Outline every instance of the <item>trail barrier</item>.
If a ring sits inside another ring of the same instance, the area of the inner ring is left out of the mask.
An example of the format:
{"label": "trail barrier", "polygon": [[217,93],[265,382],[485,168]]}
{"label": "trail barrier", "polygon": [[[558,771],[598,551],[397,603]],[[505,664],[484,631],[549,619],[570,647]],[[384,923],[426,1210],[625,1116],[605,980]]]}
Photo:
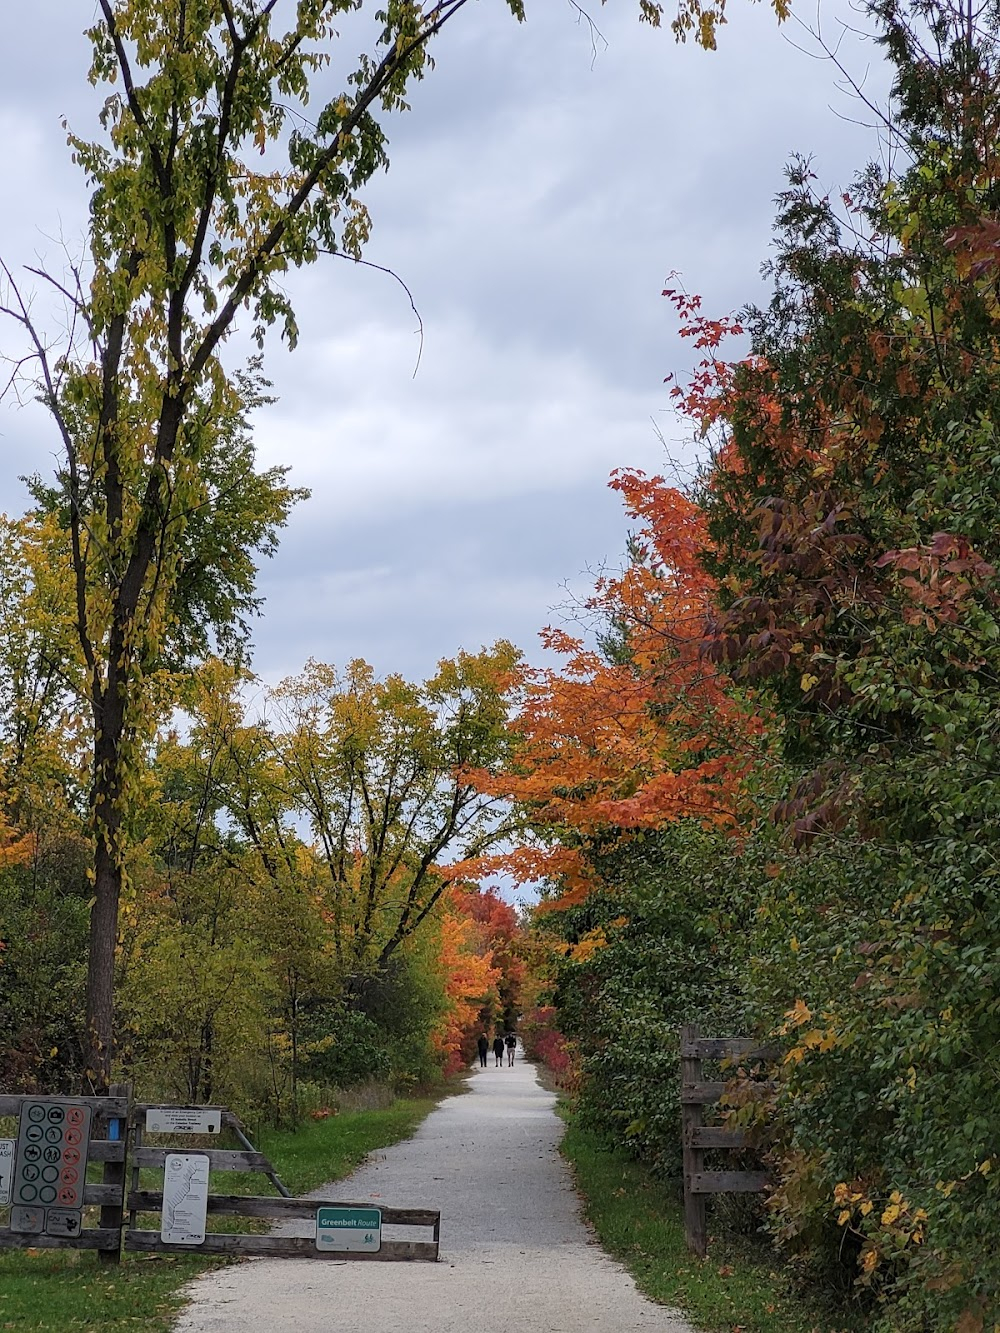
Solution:
{"label": "trail barrier", "polygon": [[[223,1107],[176,1107],[137,1105],[132,1108],[131,1188],[128,1197],[129,1221],[124,1240],[126,1251],[188,1252],[268,1257],[390,1261],[437,1260],[439,1253],[440,1213],[436,1210],[372,1207],[370,1203],[341,1203],[328,1199],[291,1198],[267,1157],[254,1148],[234,1114]],[[207,1231],[207,1218],[211,1215],[284,1221],[310,1218],[316,1227],[313,1236]],[[210,1172],[262,1172],[279,1192],[279,1196],[211,1193]],[[231,1130],[242,1143],[238,1151],[192,1144],[192,1134],[201,1139]],[[140,1189],[140,1171],[151,1168],[163,1171],[162,1189]],[[149,1133],[185,1139],[188,1146],[149,1146],[144,1139]],[[431,1234],[426,1240],[383,1235],[385,1228],[416,1228]],[[158,1229],[139,1227],[140,1213],[159,1215]]]}

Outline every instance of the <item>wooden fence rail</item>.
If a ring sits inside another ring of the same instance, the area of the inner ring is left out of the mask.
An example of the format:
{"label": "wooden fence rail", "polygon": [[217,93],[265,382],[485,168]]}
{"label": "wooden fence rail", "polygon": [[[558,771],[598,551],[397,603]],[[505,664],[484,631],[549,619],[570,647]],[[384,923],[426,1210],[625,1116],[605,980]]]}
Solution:
{"label": "wooden fence rail", "polygon": [[744,1131],[704,1125],[704,1109],[717,1104],[728,1088],[725,1081],[704,1079],[703,1062],[737,1059],[746,1062],[770,1062],[779,1056],[775,1048],[747,1038],[703,1038],[697,1025],[685,1025],[680,1031],[680,1102],[681,1106],[685,1237],[689,1249],[703,1258],[707,1249],[707,1218],[706,1199],[709,1194],[761,1192],[769,1188],[770,1178],[765,1171],[705,1171],[705,1153],[709,1150],[735,1150],[747,1146]]}

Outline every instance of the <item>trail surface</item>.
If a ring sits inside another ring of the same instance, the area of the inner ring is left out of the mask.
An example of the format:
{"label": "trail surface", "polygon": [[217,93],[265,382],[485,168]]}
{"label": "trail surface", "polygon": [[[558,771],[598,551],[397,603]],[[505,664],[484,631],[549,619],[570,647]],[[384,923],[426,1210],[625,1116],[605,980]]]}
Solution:
{"label": "trail surface", "polygon": [[[227,1268],[198,1279],[189,1290],[192,1302],[177,1323],[179,1333],[468,1333],[694,1333],[680,1317],[640,1296],[627,1272],[603,1253],[582,1221],[570,1174],[557,1149],[562,1127],[553,1109],[555,1099],[538,1085],[533,1068],[518,1056],[514,1067],[476,1069],[467,1093],[450,1097],[431,1113],[413,1138],[376,1154],[350,1178],[316,1191],[316,1197],[389,1206],[441,1208],[441,1258],[438,1263],[354,1262],[262,1259]],[[312,1234],[309,1221],[285,1225],[287,1234]]]}

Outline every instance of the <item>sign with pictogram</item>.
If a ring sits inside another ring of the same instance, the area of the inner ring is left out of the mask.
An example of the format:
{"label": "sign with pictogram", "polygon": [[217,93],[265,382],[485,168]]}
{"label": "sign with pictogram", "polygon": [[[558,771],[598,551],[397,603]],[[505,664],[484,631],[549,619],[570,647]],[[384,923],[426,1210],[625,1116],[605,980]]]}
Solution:
{"label": "sign with pictogram", "polygon": [[56,1214],[50,1234],[64,1236],[79,1234],[82,1218],[91,1117],[91,1107],[62,1100],[25,1099],[21,1106],[10,1195],[11,1212],[10,1227],[12,1231],[36,1235],[47,1230],[47,1213],[50,1208]]}
{"label": "sign with pictogram", "polygon": [[0,1207],[10,1204],[15,1148],[15,1139],[0,1139]]}

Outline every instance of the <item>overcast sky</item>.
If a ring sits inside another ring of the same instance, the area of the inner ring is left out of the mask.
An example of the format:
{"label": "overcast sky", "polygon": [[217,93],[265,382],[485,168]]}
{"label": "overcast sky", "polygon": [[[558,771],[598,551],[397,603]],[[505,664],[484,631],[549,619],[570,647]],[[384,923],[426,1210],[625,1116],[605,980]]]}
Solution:
{"label": "overcast sky", "polygon": [[[420,371],[415,319],[399,286],[382,274],[330,259],[290,281],[302,339],[292,355],[274,337],[265,364],[280,400],[256,420],[260,459],[290,464],[294,483],[311,487],[260,582],[268,603],[256,633],[256,668],[271,681],[298,670],[309,657],[339,663],[360,655],[382,670],[423,677],[440,657],[506,636],[537,657],[536,634],[596,566],[620,561],[627,526],[606,477],[618,465],[659,471],[666,465],[658,428],[679,457],[691,451],[668,411],[663,376],[689,368],[693,357],[660,293],[672,271],[718,315],[763,295],[759,276],[785,160],[795,151],[813,153],[820,183],[839,190],[877,149],[873,134],[855,122],[860,106],[837,89],[835,69],[798,51],[778,30],[768,6],[735,1],[717,53],[675,46],[669,34],[638,25],[635,0],[611,0],[593,13],[605,40],[596,39],[567,0],[527,0],[528,22],[519,27],[500,0],[478,0],[459,15],[436,44],[437,67],[412,96],[412,110],[391,125],[390,169],[365,196],[376,225],[366,258],[397,271],[413,293],[425,327]],[[0,252],[13,266],[57,256],[56,236],[78,247],[87,212],[82,182],[69,160],[60,118],[89,134],[94,102],[86,85],[87,45],[80,35],[97,7],[89,0],[6,1],[0,63]],[[51,470],[57,442],[40,412],[0,409],[0,510],[24,509],[20,473]],[[876,53],[852,38],[842,54],[859,79]],[[848,8],[821,10],[827,34],[836,36],[838,12],[857,22]],[[886,81],[876,65],[868,84],[876,92]]]}

